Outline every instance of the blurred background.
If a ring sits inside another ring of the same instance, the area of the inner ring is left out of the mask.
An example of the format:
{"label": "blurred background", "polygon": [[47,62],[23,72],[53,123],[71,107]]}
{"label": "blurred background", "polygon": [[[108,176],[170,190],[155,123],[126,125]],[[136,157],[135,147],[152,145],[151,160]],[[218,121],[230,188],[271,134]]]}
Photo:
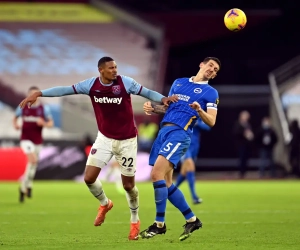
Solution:
{"label": "blurred background", "polygon": [[[217,123],[211,130],[201,132],[200,150],[196,163],[198,179],[216,179],[299,178],[300,146],[300,135],[298,123],[300,116],[300,39],[297,27],[297,8],[290,8],[294,1],[281,1],[267,0],[258,2],[246,1],[237,5],[235,1],[208,1],[170,0],[158,1],[116,0],[104,1],[96,0],[50,1],[0,1],[0,180],[19,180],[26,166],[26,158],[19,147],[20,132],[15,130],[12,123],[16,107],[25,96],[29,87],[35,85],[42,89],[64,85],[68,86],[90,77],[98,75],[97,62],[102,56],[110,56],[116,60],[120,74],[130,76],[143,85],[167,95],[171,85],[176,78],[194,76],[197,72],[201,61],[208,56],[218,57],[222,63],[221,71],[211,85],[218,90],[220,98]],[[95,140],[97,128],[92,106],[87,96],[71,96],[60,98],[43,98],[43,102],[49,106],[56,126],[43,131],[45,141],[35,179],[74,179],[81,180],[85,165],[87,147]],[[135,117],[139,132],[139,151],[137,163],[137,181],[148,180],[151,169],[148,165],[148,153],[162,117],[155,115],[148,117],[143,114],[142,107],[145,99],[132,95]],[[227,10],[236,7],[246,12],[248,21],[245,30],[235,33],[226,29],[223,19]],[[274,140],[264,133],[271,129]]]}

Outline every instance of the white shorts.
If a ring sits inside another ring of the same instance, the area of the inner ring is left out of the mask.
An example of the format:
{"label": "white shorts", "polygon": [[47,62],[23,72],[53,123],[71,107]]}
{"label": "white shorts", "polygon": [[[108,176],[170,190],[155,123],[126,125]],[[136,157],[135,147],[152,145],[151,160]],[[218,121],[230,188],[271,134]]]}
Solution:
{"label": "white shorts", "polygon": [[136,166],[137,144],[137,137],[132,138],[124,140],[117,140],[105,137],[100,131],[98,133],[96,140],[92,147],[88,157],[86,165],[93,166],[101,168],[108,164],[108,163],[114,155],[116,159],[120,166],[121,174],[125,176],[134,176],[136,171]]}
{"label": "white shorts", "polygon": [[38,145],[33,143],[32,141],[28,140],[21,140],[20,142],[20,146],[23,151],[25,154],[34,153],[38,156],[41,150],[42,146],[43,145]]}

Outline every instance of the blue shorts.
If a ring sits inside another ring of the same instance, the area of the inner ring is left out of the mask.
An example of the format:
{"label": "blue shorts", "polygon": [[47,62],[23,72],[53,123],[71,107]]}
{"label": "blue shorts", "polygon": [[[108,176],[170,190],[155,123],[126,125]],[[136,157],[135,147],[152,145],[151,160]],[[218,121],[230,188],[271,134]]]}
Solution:
{"label": "blue shorts", "polygon": [[194,160],[195,161],[198,155],[199,149],[199,144],[191,144],[186,153],[185,153],[181,159],[181,161],[183,161],[190,158]]}
{"label": "blue shorts", "polygon": [[159,155],[163,156],[170,162],[174,165],[174,168],[176,168],[178,163],[189,147],[190,146],[191,138],[189,133],[178,126],[163,126],[160,130],[156,139],[153,144],[150,154],[149,161],[149,165],[154,166],[155,163]]}

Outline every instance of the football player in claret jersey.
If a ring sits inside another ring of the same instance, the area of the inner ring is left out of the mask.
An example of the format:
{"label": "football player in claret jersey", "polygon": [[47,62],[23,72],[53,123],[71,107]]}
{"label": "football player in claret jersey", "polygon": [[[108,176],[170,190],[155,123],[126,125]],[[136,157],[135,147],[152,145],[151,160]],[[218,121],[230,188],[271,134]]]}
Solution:
{"label": "football player in claret jersey", "polygon": [[102,167],[106,166],[114,154],[121,168],[121,176],[131,214],[131,224],[129,236],[129,240],[137,240],[140,228],[140,222],[138,214],[139,202],[138,188],[135,185],[135,179],[137,147],[137,129],[135,125],[130,94],[139,95],[156,102],[166,105],[170,102],[178,100],[174,97],[166,97],[154,91],[148,89],[142,86],[133,79],[122,75],[118,75],[116,62],[111,57],[103,57],[98,62],[98,69],[100,76],[87,79],[71,86],[61,87],[56,87],[44,90],[29,96],[20,103],[20,107],[23,108],[34,103],[37,97],[41,96],[54,97],[67,95],[82,94],[89,95],[93,106],[98,127],[98,135],[92,147],[87,160],[84,178],[86,184],[91,192],[100,202],[98,213],[94,222],[94,226],[100,226],[104,221],[107,212],[113,207],[113,203],[106,195],[102,187],[102,183],[97,179]]}
{"label": "football player in claret jersey", "polygon": [[180,172],[178,175],[177,180],[175,186],[177,187],[186,179],[188,183],[193,202],[194,204],[198,204],[202,203],[202,199],[196,194],[195,185],[196,180],[195,173],[196,170],[195,161],[199,152],[200,146],[200,135],[202,130],[206,130],[207,131],[211,129],[211,127],[206,124],[200,119],[198,119],[194,127],[193,126],[193,131],[191,139],[191,143],[188,149],[184,155],[181,159],[181,165]]}
{"label": "football player in claret jersey", "polygon": [[165,113],[162,121],[160,130],[151,150],[148,164],[153,166],[151,177],[155,193],[156,215],[154,223],[145,230],[140,233],[140,238],[151,238],[158,234],[165,234],[167,230],[165,222],[165,216],[167,199],[177,208],[180,210],[186,221],[183,232],[178,239],[184,240],[190,236],[192,232],[202,227],[202,223],[194,214],[187,203],[182,193],[172,182],[173,172],[181,158],[189,148],[192,132],[197,119],[201,119],[206,124],[211,127],[215,125],[217,114],[217,106],[219,98],[217,90],[208,84],[209,80],[215,78],[221,66],[220,60],[212,56],[204,59],[200,64],[200,69],[195,77],[176,79],[173,84],[169,93],[169,97],[175,95],[179,98],[178,102],[171,103],[167,109],[161,105],[151,105],[151,101],[144,104],[144,112],[149,115],[153,112],[156,113]]}
{"label": "football player in claret jersey", "polygon": [[[21,186],[19,192],[19,201],[24,202],[25,194],[28,198],[32,198],[32,185],[33,181],[36,171],[40,152],[42,143],[43,143],[42,132],[43,127],[53,127],[53,122],[50,110],[48,106],[43,105],[38,99],[31,108],[25,107],[22,109],[19,107],[16,109],[15,116],[13,120],[13,124],[16,130],[21,130],[21,137],[20,146],[26,155],[27,157],[27,163],[25,171],[21,182]],[[39,88],[35,87],[30,87],[28,93],[30,95],[35,92],[39,91]],[[21,127],[17,121],[19,117],[21,117],[23,122]]]}

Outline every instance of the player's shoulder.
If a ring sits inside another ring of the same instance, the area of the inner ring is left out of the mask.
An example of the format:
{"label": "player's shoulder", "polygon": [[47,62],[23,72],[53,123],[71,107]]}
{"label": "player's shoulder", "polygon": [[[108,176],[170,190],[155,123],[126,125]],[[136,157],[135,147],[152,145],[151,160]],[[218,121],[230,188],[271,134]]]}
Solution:
{"label": "player's shoulder", "polygon": [[208,94],[214,95],[218,95],[218,91],[213,87],[209,84],[207,84],[208,92]]}
{"label": "player's shoulder", "polygon": [[183,77],[179,78],[175,79],[176,80],[172,83],[175,84],[176,86],[176,84],[180,86],[181,85],[188,83],[190,79],[189,77]]}
{"label": "player's shoulder", "polygon": [[135,81],[133,78],[125,75],[117,75],[117,77],[120,77],[122,79],[123,83],[131,83]]}
{"label": "player's shoulder", "polygon": [[184,78],[179,78],[175,79],[174,83],[181,83],[182,84],[187,83],[191,80],[190,79],[189,77],[182,77]]}
{"label": "player's shoulder", "polygon": [[83,80],[78,83],[82,84],[89,84],[94,83],[97,78],[95,75],[94,77],[88,78]]}
{"label": "player's shoulder", "polygon": [[51,106],[48,104],[46,104],[42,103],[41,106],[42,106],[44,111],[46,115],[51,115]]}

